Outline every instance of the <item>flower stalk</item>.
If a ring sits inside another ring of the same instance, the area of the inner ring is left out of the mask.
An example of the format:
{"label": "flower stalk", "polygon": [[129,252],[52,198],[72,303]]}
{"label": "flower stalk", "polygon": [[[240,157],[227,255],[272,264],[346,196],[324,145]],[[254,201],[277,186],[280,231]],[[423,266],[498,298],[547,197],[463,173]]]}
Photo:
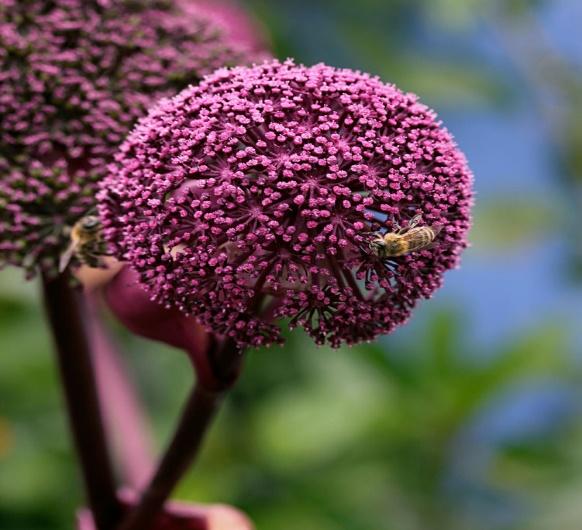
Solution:
{"label": "flower stalk", "polygon": [[53,279],[43,275],[42,287],[45,309],[55,346],[56,357],[61,379],[71,429],[77,454],[79,458],[89,504],[98,530],[113,530],[121,515],[121,506],[116,496],[114,476],[106,441],[96,387],[94,371],[87,337],[83,321],[80,295],[71,288],[69,275],[63,275]]}
{"label": "flower stalk", "polygon": [[207,354],[214,376],[211,381],[200,377],[202,371],[198,370],[198,380],[188,399],[172,440],[162,458],[154,476],[142,496],[140,501],[135,508],[131,510],[120,526],[120,530],[148,530],[155,527],[156,518],[162,511],[165,503],[180,480],[191,467],[199,453],[205,436],[227,392],[237,380],[243,358],[243,354],[233,341],[228,340],[221,343],[215,343]]}

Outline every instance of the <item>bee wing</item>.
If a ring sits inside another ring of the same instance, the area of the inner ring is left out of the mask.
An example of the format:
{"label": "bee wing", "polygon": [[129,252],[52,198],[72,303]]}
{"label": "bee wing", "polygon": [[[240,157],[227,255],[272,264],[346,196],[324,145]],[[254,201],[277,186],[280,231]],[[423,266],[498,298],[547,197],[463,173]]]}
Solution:
{"label": "bee wing", "polygon": [[413,228],[417,226],[422,220],[422,214],[416,214],[409,222],[407,228]]}
{"label": "bee wing", "polygon": [[418,228],[414,229],[402,236],[408,245],[408,249],[407,252],[411,252],[420,250],[425,249],[434,242],[435,237],[434,233],[431,228],[425,227],[427,228]]}
{"label": "bee wing", "polygon": [[76,242],[72,241],[69,245],[67,249],[61,254],[59,261],[59,273],[63,273],[69,264],[75,253],[78,247]]}
{"label": "bee wing", "polygon": [[402,227],[396,223],[395,225],[396,233],[400,235],[404,235],[414,228],[418,226],[418,225],[422,220],[422,214],[417,214],[409,220],[407,225],[404,227]]}
{"label": "bee wing", "polygon": [[436,247],[445,247],[450,246],[450,243],[443,241],[443,238],[437,240],[438,235],[440,234],[444,227],[443,225],[433,225],[430,227],[433,232],[434,236],[433,242],[425,247],[426,251]]}
{"label": "bee wing", "polygon": [[429,245],[432,242],[426,239],[428,238],[422,236],[419,234],[404,235],[408,247],[406,252],[408,253],[422,249]]}
{"label": "bee wing", "polygon": [[436,239],[438,235],[443,229],[443,225],[434,225],[430,227],[433,237],[428,237],[426,232],[415,231],[412,233],[404,236],[409,245],[409,251],[428,250],[441,246],[445,243]]}

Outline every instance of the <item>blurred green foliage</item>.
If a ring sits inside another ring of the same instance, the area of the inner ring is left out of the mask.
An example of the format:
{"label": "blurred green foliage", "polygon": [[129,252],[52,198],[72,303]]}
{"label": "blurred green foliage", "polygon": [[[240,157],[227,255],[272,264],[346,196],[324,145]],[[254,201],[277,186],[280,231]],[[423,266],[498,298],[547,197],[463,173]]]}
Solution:
{"label": "blurred green foliage", "polygon": [[79,500],[80,486],[71,457],[70,443],[61,409],[55,370],[51,361],[50,340],[44,327],[32,285],[24,285],[18,273],[2,273],[2,295],[0,299],[0,333],[2,349],[0,363],[0,529],[59,528],[67,521]]}
{"label": "blurred green foliage", "polygon": [[[580,374],[567,354],[563,328],[556,322],[510,341],[493,358],[471,349],[463,336],[463,319],[456,311],[442,307],[433,312],[417,338],[342,349],[315,348],[300,332],[290,335],[284,349],[252,351],[242,380],[219,418],[200,463],[181,486],[177,496],[202,502],[229,502],[248,510],[260,529],[284,530],[389,529],[450,529],[487,528],[463,513],[463,506],[442,487],[456,458],[453,446],[462,429],[507,390],[522,383],[552,376],[575,384]],[[80,484],[71,456],[50,351],[37,302],[29,289],[3,290],[0,305],[3,354],[0,358],[0,396],[2,419],[0,426],[0,529],[45,530],[70,527],[71,513],[82,500]],[[118,332],[129,354],[127,360],[153,414],[159,445],[163,444],[191,382],[187,360],[181,353]],[[519,491],[531,490],[532,476],[538,482],[531,495],[542,494],[547,484],[539,474],[557,475],[573,448],[561,449],[567,428],[539,446],[539,440],[524,441],[517,446],[496,447],[490,467],[495,475],[473,478],[492,491],[508,489]],[[14,275],[2,273],[2,287],[13,282]],[[540,458],[554,455],[540,468]]]}
{"label": "blurred green foliage", "polygon": [[552,204],[545,199],[536,197],[521,197],[517,198],[502,195],[479,202],[475,207],[475,224],[471,234],[471,239],[476,251],[486,257],[499,258],[499,255],[505,255],[522,252],[525,247],[537,245],[541,237],[551,237],[552,233],[559,229],[561,213],[556,211]]}

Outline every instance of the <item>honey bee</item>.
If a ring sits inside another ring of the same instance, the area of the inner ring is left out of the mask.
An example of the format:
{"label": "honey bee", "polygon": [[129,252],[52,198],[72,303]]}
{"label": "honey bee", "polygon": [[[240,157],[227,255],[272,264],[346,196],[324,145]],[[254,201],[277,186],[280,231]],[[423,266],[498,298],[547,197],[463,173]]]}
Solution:
{"label": "honey bee", "polygon": [[102,238],[101,231],[102,226],[99,218],[93,215],[88,215],[78,220],[70,230],[70,243],[65,252],[61,255],[59,265],[59,272],[63,272],[74,257],[82,264],[96,268],[102,266],[101,257],[106,255],[104,242]]}
{"label": "honey bee", "polygon": [[375,233],[375,238],[369,244],[370,250],[377,256],[381,258],[399,257],[410,253],[424,249],[433,243],[442,227],[432,226],[418,226],[422,220],[422,216],[419,214],[412,218],[406,227],[402,228],[397,226],[397,230],[383,235],[379,233]]}

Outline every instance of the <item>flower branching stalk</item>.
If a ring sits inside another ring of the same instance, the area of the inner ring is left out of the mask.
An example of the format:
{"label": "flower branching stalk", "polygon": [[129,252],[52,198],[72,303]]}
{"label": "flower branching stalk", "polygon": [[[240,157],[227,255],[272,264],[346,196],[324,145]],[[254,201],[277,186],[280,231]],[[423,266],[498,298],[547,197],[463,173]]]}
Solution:
{"label": "flower branching stalk", "polygon": [[[195,363],[199,382],[189,401],[174,438],[140,504],[122,525],[122,530],[145,530],[156,522],[152,520],[194,456],[224,394],[240,369],[241,350],[283,342],[281,323],[285,318],[291,327],[303,327],[317,344],[351,345],[389,333],[407,321],[418,301],[431,296],[442,284],[444,272],[458,265],[470,224],[473,178],[464,156],[434,112],[411,95],[364,73],[318,65],[310,67],[275,60],[246,68],[222,69],[205,78],[201,83],[157,104],[129,135],[101,185],[97,200],[105,239],[114,253],[132,266],[134,287],[140,283],[149,301],[196,321],[190,328],[184,319],[156,319],[118,293],[110,299],[125,316],[142,316],[140,323],[131,318],[132,329],[170,344],[182,346],[172,330],[186,332],[202,326],[210,336],[224,337],[228,342],[190,353]],[[388,258],[373,249],[371,241],[421,221],[424,228],[440,235],[434,246],[425,245]],[[208,372],[227,386],[206,384]]]}
{"label": "flower branching stalk", "polygon": [[227,392],[237,381],[244,357],[242,350],[231,340],[214,341],[207,352],[194,361],[197,367],[198,380],[188,399],[173,437],[164,455],[154,476],[144,492],[139,503],[126,517],[121,525],[119,530],[147,530],[155,527],[156,517],[161,513],[165,503],[180,480],[190,468],[199,453],[204,438]]}
{"label": "flower branching stalk", "polygon": [[[143,530],[161,525],[163,516],[168,511],[163,509],[166,501],[177,484],[191,466],[200,450],[203,440],[225,396],[238,380],[244,359],[244,349],[231,338],[221,338],[216,334],[207,333],[195,318],[190,317],[175,308],[167,308],[151,300],[151,296],[139,284],[139,278],[131,267],[125,265],[103,290],[104,298],[109,308],[119,321],[135,333],[148,339],[158,341],[185,351],[193,365],[196,376],[196,385],[189,396],[174,434],[152,479],[137,503],[131,503],[134,508],[130,510],[120,528],[124,530],[136,529]],[[257,297],[257,307],[262,297]]]}
{"label": "flower branching stalk", "polygon": [[106,441],[96,387],[95,374],[82,315],[82,302],[79,294],[70,287],[70,278],[66,275],[50,278],[43,274],[42,286],[45,309],[55,345],[55,350],[66,402],[67,410],[76,449],[80,462],[88,500],[98,530],[113,530],[121,517],[122,509],[116,495],[114,476]]}

